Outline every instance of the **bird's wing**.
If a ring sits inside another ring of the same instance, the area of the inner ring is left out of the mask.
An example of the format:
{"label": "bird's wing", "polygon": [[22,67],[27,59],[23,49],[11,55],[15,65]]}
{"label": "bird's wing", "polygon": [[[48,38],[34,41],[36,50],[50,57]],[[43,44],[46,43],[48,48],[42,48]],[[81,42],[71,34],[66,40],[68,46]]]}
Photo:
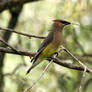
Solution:
{"label": "bird's wing", "polygon": [[42,48],[45,48],[53,39],[53,32],[50,32],[48,36],[46,38],[42,43],[40,47],[37,52],[40,52],[38,51],[42,50]]}
{"label": "bird's wing", "polygon": [[50,32],[48,36],[46,38],[42,43],[40,47],[37,52],[37,53],[33,58],[31,61],[31,62],[35,63],[35,62],[41,53],[44,49],[53,39],[53,32]]}

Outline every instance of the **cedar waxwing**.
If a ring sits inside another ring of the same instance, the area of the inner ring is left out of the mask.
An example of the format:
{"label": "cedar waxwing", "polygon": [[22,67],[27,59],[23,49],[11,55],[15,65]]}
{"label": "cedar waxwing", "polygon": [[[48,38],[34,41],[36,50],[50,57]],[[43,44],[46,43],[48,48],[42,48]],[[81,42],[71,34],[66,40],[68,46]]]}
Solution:
{"label": "cedar waxwing", "polygon": [[54,22],[50,31],[50,32],[46,38],[42,43],[36,54],[32,59],[31,61],[32,63],[31,67],[29,68],[26,74],[28,74],[32,68],[33,68],[37,65],[42,61],[48,57],[51,57],[56,51],[57,53],[57,51],[59,48],[62,42],[62,31],[64,27],[65,26],[70,24],[72,23],[63,20],[57,19],[52,22]]}

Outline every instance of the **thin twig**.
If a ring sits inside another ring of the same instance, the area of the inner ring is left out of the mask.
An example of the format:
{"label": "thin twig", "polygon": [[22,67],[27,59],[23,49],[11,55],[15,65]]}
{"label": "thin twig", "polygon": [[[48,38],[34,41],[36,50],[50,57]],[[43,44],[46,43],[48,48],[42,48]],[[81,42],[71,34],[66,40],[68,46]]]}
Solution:
{"label": "thin twig", "polygon": [[17,52],[18,52],[17,49],[16,49],[10,45],[6,42],[0,37],[0,41],[9,47],[13,50]]}
{"label": "thin twig", "polygon": [[86,73],[87,67],[85,67],[81,80],[80,85],[77,92],[81,92],[81,90],[84,80]]}
{"label": "thin twig", "polygon": [[15,52],[14,50],[8,48],[0,47],[0,52],[5,53],[7,53],[19,55],[30,56],[34,56],[35,54],[35,53],[28,51],[20,50],[16,50],[19,52]]}
{"label": "thin twig", "polygon": [[89,70],[92,74],[92,70],[90,69],[85,65],[77,58],[68,50],[64,47],[62,45],[63,50],[66,52],[73,58],[77,61],[78,61],[78,62],[82,67],[83,65],[84,70],[86,66],[87,70]]}
{"label": "thin twig", "polygon": [[0,27],[0,30],[9,31],[10,32],[14,32],[14,33],[22,35],[28,37],[32,37],[41,39],[45,39],[45,37],[41,36],[32,35],[21,32],[11,29],[7,28],[4,28]]}
{"label": "thin twig", "polygon": [[45,68],[44,70],[36,81],[34,81],[32,85],[31,85],[27,88],[23,91],[26,92],[31,89],[35,84],[36,86],[36,83],[40,80],[47,70],[52,63],[52,60]]}
{"label": "thin twig", "polygon": [[36,84],[43,76],[49,67],[52,63],[53,62],[53,58],[57,58],[56,57],[58,54],[59,53],[64,49],[61,48],[60,50],[53,55],[53,57],[49,63],[45,68],[41,74],[40,74],[39,78],[35,81],[34,80],[33,84],[23,91],[26,92],[31,89],[35,84],[36,86]]}

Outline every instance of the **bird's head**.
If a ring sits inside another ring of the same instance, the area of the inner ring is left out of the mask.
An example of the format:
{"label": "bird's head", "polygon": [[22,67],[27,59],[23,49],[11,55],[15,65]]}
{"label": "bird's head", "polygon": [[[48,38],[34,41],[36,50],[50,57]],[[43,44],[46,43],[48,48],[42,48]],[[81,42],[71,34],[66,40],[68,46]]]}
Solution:
{"label": "bird's head", "polygon": [[57,19],[52,21],[54,21],[54,24],[59,25],[57,26],[63,27],[72,23],[69,22],[64,20]]}

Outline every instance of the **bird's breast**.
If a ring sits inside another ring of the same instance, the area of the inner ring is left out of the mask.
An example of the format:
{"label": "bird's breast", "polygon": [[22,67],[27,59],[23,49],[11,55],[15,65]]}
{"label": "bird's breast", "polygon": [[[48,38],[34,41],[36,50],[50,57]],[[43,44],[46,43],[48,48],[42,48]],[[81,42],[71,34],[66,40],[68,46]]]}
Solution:
{"label": "bird's breast", "polygon": [[59,49],[51,43],[43,50],[42,54],[45,58],[45,55],[47,57],[51,56]]}
{"label": "bird's breast", "polygon": [[56,31],[55,33],[54,31],[54,35],[52,43],[58,48],[61,44],[62,42],[62,32],[60,31]]}
{"label": "bird's breast", "polygon": [[42,55],[45,56],[52,56],[56,51],[57,53],[57,51],[61,44],[62,40],[62,36],[61,32],[56,32],[55,34],[54,32],[53,41],[52,39],[51,44],[50,42],[44,50],[43,49]]}

